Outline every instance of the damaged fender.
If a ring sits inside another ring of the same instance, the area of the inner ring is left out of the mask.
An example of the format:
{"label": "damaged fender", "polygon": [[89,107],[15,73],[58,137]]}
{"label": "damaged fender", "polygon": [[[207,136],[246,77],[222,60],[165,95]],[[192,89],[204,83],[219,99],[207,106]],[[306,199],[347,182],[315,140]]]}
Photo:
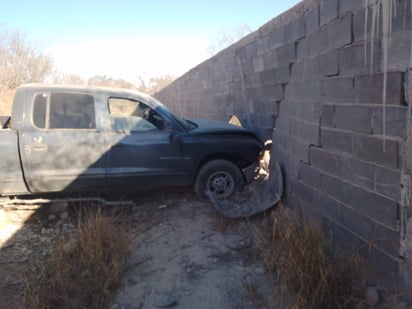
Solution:
{"label": "damaged fender", "polygon": [[274,206],[281,198],[283,190],[283,179],[281,169],[278,163],[276,161],[272,167],[269,175],[265,175],[262,179],[256,180],[246,187],[243,192],[240,193],[226,199],[219,199],[209,192],[206,192],[209,198],[214,205],[214,207],[224,215],[231,218],[235,218],[248,217],[266,210]]}

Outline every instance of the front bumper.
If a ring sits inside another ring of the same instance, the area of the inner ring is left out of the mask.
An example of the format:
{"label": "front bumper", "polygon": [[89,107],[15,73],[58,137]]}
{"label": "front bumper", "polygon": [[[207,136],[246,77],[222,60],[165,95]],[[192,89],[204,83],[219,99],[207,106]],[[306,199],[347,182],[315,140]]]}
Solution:
{"label": "front bumper", "polygon": [[259,163],[257,162],[255,162],[250,165],[242,169],[243,174],[245,179],[246,184],[250,184],[254,179],[257,174],[257,172],[259,169]]}

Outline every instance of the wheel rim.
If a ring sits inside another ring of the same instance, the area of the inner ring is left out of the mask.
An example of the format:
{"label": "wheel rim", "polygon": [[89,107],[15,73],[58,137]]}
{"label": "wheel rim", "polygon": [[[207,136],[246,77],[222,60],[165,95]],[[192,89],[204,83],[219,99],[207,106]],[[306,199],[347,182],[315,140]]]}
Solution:
{"label": "wheel rim", "polygon": [[212,193],[215,196],[219,198],[225,198],[232,194],[234,190],[234,181],[233,177],[229,174],[225,172],[221,171],[214,173],[209,177],[207,184],[207,187],[208,191]]}

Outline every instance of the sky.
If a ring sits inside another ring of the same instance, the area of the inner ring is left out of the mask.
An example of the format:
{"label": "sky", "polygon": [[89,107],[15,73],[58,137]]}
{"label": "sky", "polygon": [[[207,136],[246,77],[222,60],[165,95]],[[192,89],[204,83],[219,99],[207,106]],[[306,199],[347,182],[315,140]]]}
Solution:
{"label": "sky", "polygon": [[86,79],[96,75],[104,75],[116,78],[121,78],[131,82],[137,82],[141,77],[146,78],[167,75],[179,76],[207,59],[211,56],[208,47],[224,32],[232,33],[240,25],[246,25],[254,31],[270,20],[300,2],[300,0],[212,0],[205,1],[187,0],[145,0],[110,0],[73,0],[69,1],[43,0],[15,0],[11,1],[3,0],[0,4],[0,30],[18,30],[25,34],[27,40],[52,58],[56,69],[60,72],[68,74],[76,74]]}

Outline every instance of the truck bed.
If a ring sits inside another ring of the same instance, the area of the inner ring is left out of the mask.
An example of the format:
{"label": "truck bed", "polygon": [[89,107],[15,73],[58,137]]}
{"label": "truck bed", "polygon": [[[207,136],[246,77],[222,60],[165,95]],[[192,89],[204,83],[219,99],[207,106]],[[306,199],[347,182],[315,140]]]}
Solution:
{"label": "truck bed", "polygon": [[0,195],[19,194],[23,194],[28,193],[23,177],[18,147],[18,136],[17,131],[9,129],[0,129]]}

